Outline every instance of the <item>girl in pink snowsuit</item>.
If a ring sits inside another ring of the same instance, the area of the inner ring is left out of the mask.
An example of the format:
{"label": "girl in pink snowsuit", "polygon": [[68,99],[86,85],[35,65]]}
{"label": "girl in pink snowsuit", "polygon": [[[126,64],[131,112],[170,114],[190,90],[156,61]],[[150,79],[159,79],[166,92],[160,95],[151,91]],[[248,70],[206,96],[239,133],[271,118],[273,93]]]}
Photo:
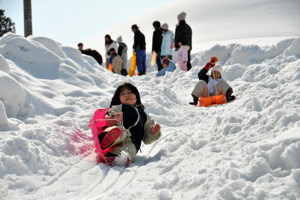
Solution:
{"label": "girl in pink snowsuit", "polygon": [[180,70],[187,71],[187,67],[188,55],[189,46],[185,45],[182,45],[182,42],[178,42],[178,44],[180,47],[178,51],[178,66]]}

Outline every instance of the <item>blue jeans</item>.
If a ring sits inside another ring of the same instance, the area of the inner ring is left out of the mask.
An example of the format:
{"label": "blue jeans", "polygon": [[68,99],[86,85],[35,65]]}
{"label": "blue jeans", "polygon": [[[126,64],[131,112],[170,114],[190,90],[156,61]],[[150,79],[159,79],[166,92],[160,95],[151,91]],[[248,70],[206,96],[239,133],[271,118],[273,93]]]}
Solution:
{"label": "blue jeans", "polygon": [[145,50],[138,50],[136,53],[137,66],[138,68],[139,75],[147,73],[146,72],[146,57]]}

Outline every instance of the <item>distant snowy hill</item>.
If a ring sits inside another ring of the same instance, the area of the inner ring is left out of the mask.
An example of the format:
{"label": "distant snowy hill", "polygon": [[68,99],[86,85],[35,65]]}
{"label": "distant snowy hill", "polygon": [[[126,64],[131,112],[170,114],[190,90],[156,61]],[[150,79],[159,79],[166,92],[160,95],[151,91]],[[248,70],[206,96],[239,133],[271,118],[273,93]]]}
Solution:
{"label": "distant snowy hill", "polygon": [[186,21],[192,27],[193,33],[193,53],[210,48],[216,44],[224,43],[229,40],[226,44],[239,41],[239,39],[252,38],[254,42],[259,41],[260,45],[269,44],[270,40],[265,38],[274,37],[281,37],[300,36],[300,28],[299,24],[300,18],[300,5],[299,0],[252,0],[250,1],[236,0],[225,1],[221,0],[177,0],[148,11],[143,14],[121,22],[118,24],[98,33],[84,41],[85,47],[95,48],[103,55],[105,51],[104,48],[104,36],[109,33],[114,40],[121,34],[123,39],[131,49],[133,42],[133,35],[131,28],[131,24],[137,24],[146,37],[146,51],[151,52],[152,45],[153,21],[158,20],[162,23],[168,23],[170,30],[174,31],[177,23],[177,15],[184,10],[187,14]]}

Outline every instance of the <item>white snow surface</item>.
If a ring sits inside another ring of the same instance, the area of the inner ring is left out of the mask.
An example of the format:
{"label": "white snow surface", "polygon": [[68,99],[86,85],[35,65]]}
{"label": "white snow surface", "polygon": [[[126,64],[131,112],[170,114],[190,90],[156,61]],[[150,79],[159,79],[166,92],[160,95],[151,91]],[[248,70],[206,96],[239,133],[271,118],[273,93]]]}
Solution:
{"label": "white snow surface", "polygon": [[[221,42],[203,51],[194,51],[192,58],[192,69],[186,73],[177,69],[173,72],[168,72],[162,77],[156,77],[156,67],[152,68],[145,76],[124,77],[111,73],[98,64],[93,58],[83,55],[75,48],[64,46],[47,37],[31,36],[27,38],[9,33],[0,38],[0,200],[19,199],[33,200],[48,199],[83,199],[87,200],[136,199],[149,199],[168,200],[172,199],[249,200],[279,200],[286,199],[293,200],[300,199],[300,37],[292,37],[283,30],[276,35],[286,39],[281,39],[269,37],[260,42],[245,38],[242,42],[225,44]],[[162,128],[162,137],[151,145],[142,145],[135,162],[127,168],[117,166],[113,167],[97,163],[88,123],[96,109],[108,107],[116,88],[124,82],[131,82],[137,87],[147,111]],[[198,80],[197,74],[213,55],[217,57],[223,66],[223,78],[232,86],[236,100],[226,104],[209,107],[196,107],[188,104],[192,99],[190,94]],[[149,61],[150,53],[147,53],[147,64]],[[264,45],[266,40],[273,45]]]}

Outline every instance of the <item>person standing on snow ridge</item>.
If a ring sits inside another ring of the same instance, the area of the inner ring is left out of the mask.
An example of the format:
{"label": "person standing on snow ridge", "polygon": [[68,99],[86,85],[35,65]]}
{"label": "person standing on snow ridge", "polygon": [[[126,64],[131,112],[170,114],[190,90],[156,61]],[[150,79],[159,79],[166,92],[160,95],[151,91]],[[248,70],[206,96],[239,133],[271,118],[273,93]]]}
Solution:
{"label": "person standing on snow ridge", "polygon": [[152,44],[152,52],[155,52],[157,54],[156,61],[157,66],[159,71],[164,68],[163,67],[161,61],[161,52],[162,36],[162,31],[160,26],[161,26],[159,21],[154,21],[153,24],[154,29],[155,29],[153,33]]}
{"label": "person standing on snow ridge", "polygon": [[127,46],[123,41],[121,36],[119,36],[116,40],[116,41],[118,44],[119,45],[118,50],[118,55],[121,56],[121,57],[123,61],[122,66],[121,75],[126,76],[128,74],[127,69],[127,58],[128,60],[127,55],[128,48]]}
{"label": "person standing on snow ridge", "polygon": [[106,111],[105,118],[108,119],[107,124],[107,128],[103,132],[99,134],[98,138],[102,149],[110,149],[106,155],[108,157],[114,157],[121,156],[123,152],[127,153],[129,161],[127,164],[128,165],[135,160],[136,155],[141,146],[142,142],[145,144],[150,144],[157,140],[161,137],[161,129],[160,125],[153,120],[149,114],[145,113],[144,107],[141,102],[140,95],[138,90],[135,86],[130,83],[124,83],[119,86],[116,90],[110,104],[110,109]]}
{"label": "person standing on snow ridge", "polygon": [[135,24],[131,27],[134,34],[134,40],[133,49],[136,54],[136,58],[138,70],[138,75],[142,75],[146,74],[146,51],[145,53],[146,47],[145,37],[144,35],[141,31],[140,33],[139,27]]}
{"label": "person standing on snow ridge", "polygon": [[109,63],[110,55],[109,50],[113,48],[116,50],[118,48],[116,42],[114,42],[111,38],[111,36],[107,34],[106,36],[105,34],[105,47],[106,51],[105,55],[106,61],[106,66],[107,70],[109,67]]}
{"label": "person standing on snow ridge", "polygon": [[161,59],[166,58],[170,60],[172,60],[173,50],[172,52],[172,47],[173,39],[174,35],[172,31],[168,30],[168,24],[165,23],[161,26],[163,39],[162,41],[161,50]]}
{"label": "person standing on snow ridge", "polygon": [[183,43],[181,44],[183,45],[187,45],[189,46],[188,55],[187,70],[189,71],[192,67],[190,62],[191,60],[190,55],[192,48],[192,31],[191,27],[187,24],[185,20],[186,14],[185,12],[182,12],[177,16],[179,24],[177,26],[175,30],[175,46],[176,52],[179,48],[179,42]]}

